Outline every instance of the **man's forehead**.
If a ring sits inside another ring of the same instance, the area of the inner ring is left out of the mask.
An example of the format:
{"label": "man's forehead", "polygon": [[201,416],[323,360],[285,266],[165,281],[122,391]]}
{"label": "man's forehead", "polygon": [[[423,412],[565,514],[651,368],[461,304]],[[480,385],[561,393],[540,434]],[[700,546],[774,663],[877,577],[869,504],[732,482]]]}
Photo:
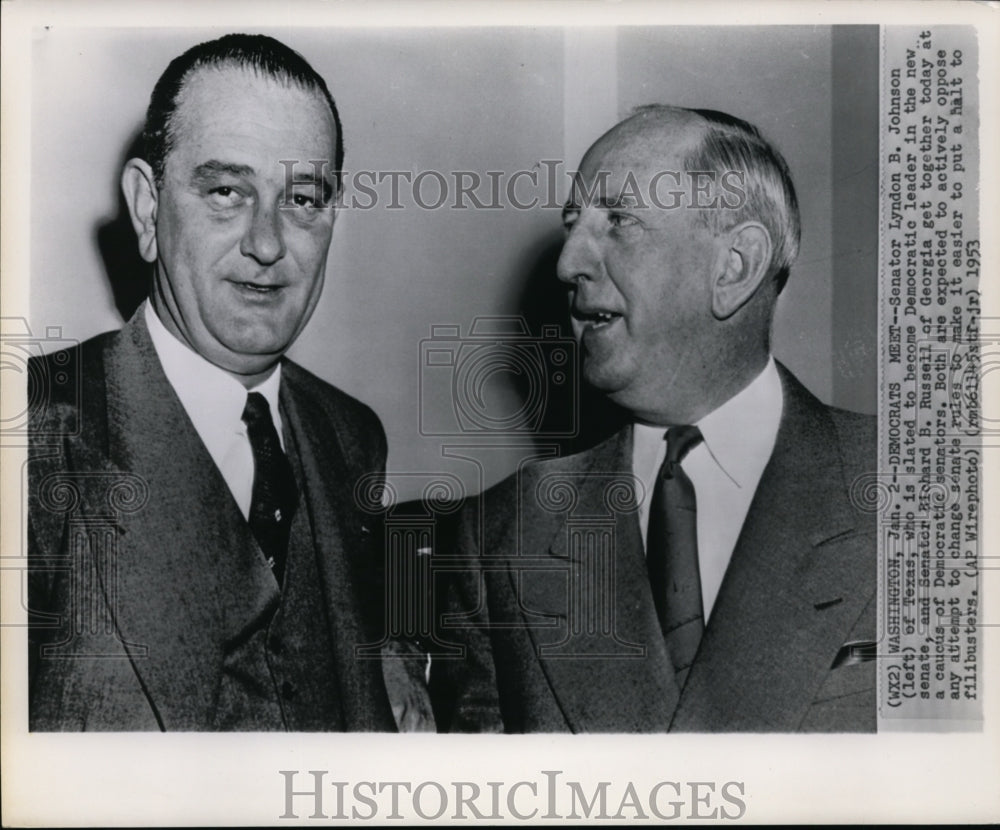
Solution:
{"label": "man's forehead", "polygon": [[665,170],[678,171],[703,132],[703,127],[698,117],[693,114],[649,114],[641,113],[615,126],[594,143],[585,155],[580,167],[580,175],[586,181],[607,180],[610,185],[622,186],[630,176],[648,179]]}
{"label": "man's forehead", "polygon": [[301,163],[293,166],[297,172],[314,162],[327,162],[321,169],[312,165],[312,170],[322,169],[324,178],[331,179],[336,151],[336,126],[327,101],[319,90],[310,89],[293,80],[273,77],[232,63],[218,66],[199,67],[186,77],[170,126],[171,148],[166,158],[166,168],[184,176],[204,177],[204,171],[213,164],[234,174],[238,167],[246,168],[247,175],[287,176],[281,160],[290,159]]}
{"label": "man's forehead", "polygon": [[296,117],[314,122],[318,126],[326,126],[331,132],[335,132],[335,125],[328,105],[320,90],[306,87],[292,79],[274,76],[232,63],[195,68],[185,77],[174,114],[175,127],[199,125],[204,119],[217,117],[221,111],[231,110],[234,114],[247,113],[252,114],[255,109],[270,110],[287,118]]}

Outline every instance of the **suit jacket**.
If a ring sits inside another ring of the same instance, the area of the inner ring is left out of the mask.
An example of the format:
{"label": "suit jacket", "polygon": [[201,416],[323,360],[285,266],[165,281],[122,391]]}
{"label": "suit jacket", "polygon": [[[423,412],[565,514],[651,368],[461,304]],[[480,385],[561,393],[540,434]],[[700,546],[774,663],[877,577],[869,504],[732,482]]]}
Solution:
{"label": "suit jacket", "polygon": [[876,546],[874,513],[863,511],[850,496],[853,481],[875,468],[875,419],[824,406],[779,365],[785,402],[775,447],[759,483],[686,684],[680,692],[658,624],[648,580],[635,500],[628,497],[631,487],[631,427],[585,453],[532,464],[467,506],[459,543],[470,558],[439,562],[455,571],[443,610],[441,634],[464,647],[464,660],[439,660],[433,681],[437,721],[443,729],[521,732],[798,731],[875,731],[875,662],[844,644],[876,640]]}
{"label": "suit jacket", "polygon": [[[271,577],[223,480],[162,370],[140,310],[121,331],[101,335],[33,367],[44,378],[57,371],[78,372],[82,384],[35,407],[29,451],[29,625],[31,640],[29,694],[30,728],[38,730],[209,729],[222,671],[223,643],[259,611],[256,587]],[[286,430],[298,448],[305,487],[299,509],[308,509],[335,660],[345,727],[350,730],[396,730],[377,660],[357,660],[355,645],[378,642],[381,636],[382,558],[353,491],[361,476],[383,473],[386,448],[382,427],[372,410],[284,359],[280,397]]]}

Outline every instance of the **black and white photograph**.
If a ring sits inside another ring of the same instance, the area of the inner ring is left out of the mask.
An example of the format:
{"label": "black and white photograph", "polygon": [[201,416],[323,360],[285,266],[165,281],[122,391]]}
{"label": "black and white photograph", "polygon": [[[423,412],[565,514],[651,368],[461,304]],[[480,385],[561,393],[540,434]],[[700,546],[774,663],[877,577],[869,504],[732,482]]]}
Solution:
{"label": "black and white photograph", "polygon": [[[875,4],[772,4],[765,18],[727,4],[374,4],[189,7],[12,2],[4,10],[3,259],[3,683],[4,823],[65,825],[644,821],[997,821],[995,591],[988,489],[996,448],[997,310],[993,243],[996,107],[996,13],[967,3]],[[893,786],[923,811],[886,795]]]}

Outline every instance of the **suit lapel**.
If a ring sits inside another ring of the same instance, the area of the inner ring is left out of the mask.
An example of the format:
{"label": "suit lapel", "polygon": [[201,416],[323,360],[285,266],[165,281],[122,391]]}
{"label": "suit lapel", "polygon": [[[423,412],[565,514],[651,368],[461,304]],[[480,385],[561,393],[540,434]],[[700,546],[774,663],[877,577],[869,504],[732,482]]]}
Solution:
{"label": "suit lapel", "polygon": [[378,660],[358,657],[360,647],[378,642],[385,633],[379,629],[383,602],[382,551],[374,549],[371,518],[361,511],[355,496],[355,485],[364,474],[381,465],[381,461],[360,456],[355,431],[339,410],[325,405],[312,391],[303,370],[286,361],[283,366],[281,401],[298,451],[305,486],[304,503],[309,512],[323,595],[331,627],[346,730],[395,730]]}
{"label": "suit lapel", "polygon": [[229,490],[162,371],[140,310],[123,330],[107,357],[109,442],[112,468],[140,477],[148,489],[148,503],[141,509],[121,515],[115,573],[105,575],[105,583],[117,585],[113,613],[120,636],[127,642],[144,646],[145,657],[132,661],[164,728],[205,729],[214,707],[225,642],[238,634],[250,621],[272,613],[279,596],[276,585]]}
{"label": "suit lapel", "polygon": [[[548,551],[532,570],[526,570],[514,560],[510,572],[538,658],[571,729],[576,732],[627,731],[666,731],[678,694],[652,602],[634,499],[627,497],[634,481],[631,470],[631,428],[627,428],[590,451],[542,466],[519,490],[525,502],[542,504],[542,519],[524,530],[523,553],[530,557],[533,551]],[[540,626],[538,614],[556,622],[555,626]],[[576,494],[575,504],[562,500],[565,493]]]}
{"label": "suit lapel", "polygon": [[775,448],[758,486],[672,724],[674,731],[791,731],[796,729],[832,660],[868,598],[864,586],[870,582],[872,539],[860,535],[845,483],[835,428],[827,411],[781,366],[784,410]]}

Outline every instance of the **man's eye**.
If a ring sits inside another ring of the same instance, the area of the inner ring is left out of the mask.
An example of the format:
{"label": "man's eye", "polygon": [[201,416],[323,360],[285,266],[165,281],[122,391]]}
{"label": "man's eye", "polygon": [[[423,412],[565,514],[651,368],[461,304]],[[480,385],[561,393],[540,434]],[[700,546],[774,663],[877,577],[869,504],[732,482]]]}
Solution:
{"label": "man's eye", "polygon": [[332,206],[332,202],[322,186],[311,183],[293,188],[284,201],[283,206],[302,210],[310,216],[315,212]]}
{"label": "man's eye", "polygon": [[209,202],[218,207],[230,207],[240,203],[242,200],[242,194],[234,188],[230,186],[217,186],[208,191]]}
{"label": "man's eye", "polygon": [[563,227],[566,232],[570,231],[576,222],[579,216],[579,211],[575,211],[565,210],[562,215],[562,221]]}
{"label": "man's eye", "polygon": [[616,228],[625,227],[636,224],[638,220],[635,217],[628,214],[614,212],[609,214],[609,221],[612,226]]}

